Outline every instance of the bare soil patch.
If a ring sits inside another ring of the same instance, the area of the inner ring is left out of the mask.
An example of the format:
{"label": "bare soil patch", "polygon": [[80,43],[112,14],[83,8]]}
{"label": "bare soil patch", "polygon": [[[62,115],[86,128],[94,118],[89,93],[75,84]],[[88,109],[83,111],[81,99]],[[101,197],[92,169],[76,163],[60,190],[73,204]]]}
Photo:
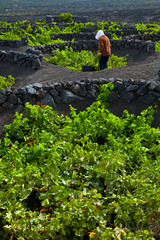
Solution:
{"label": "bare soil patch", "polygon": [[[37,70],[34,70],[30,68],[25,68],[19,67],[15,64],[12,64],[0,61],[0,75],[5,76],[11,74],[16,79],[15,87],[22,87],[37,82],[41,83],[54,82],[58,82],[60,81],[65,82],[69,80],[79,80],[82,78],[118,78],[127,79],[131,78],[135,79],[139,79],[141,78],[147,80],[153,79],[157,79],[157,74],[160,67],[159,65],[160,61],[160,52],[156,52],[152,54],[143,53],[135,50],[130,52],[129,51],[129,55],[128,66],[111,69],[104,70],[91,72],[78,72],[74,71],[62,66],[58,66],[47,62],[43,60],[41,68]],[[116,50],[116,54],[120,56],[125,56],[128,52],[128,51]],[[15,50],[25,52],[26,47],[21,48]],[[44,54],[45,57],[49,57],[49,55]],[[6,51],[10,49],[5,48]],[[114,49],[112,52],[115,53]]]}

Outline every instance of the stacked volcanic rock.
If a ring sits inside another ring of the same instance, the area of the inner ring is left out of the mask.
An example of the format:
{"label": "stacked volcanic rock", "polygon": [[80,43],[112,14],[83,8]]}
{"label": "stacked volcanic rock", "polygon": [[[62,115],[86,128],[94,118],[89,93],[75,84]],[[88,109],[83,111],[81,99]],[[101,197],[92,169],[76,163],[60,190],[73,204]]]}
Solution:
{"label": "stacked volcanic rock", "polygon": [[151,33],[149,34],[143,34],[131,35],[130,37],[131,39],[135,39],[145,41],[154,41],[152,42],[160,41],[160,33],[154,34],[156,33]]}
{"label": "stacked volcanic rock", "polygon": [[0,39],[0,46],[6,46],[12,48],[19,48],[20,46],[24,46],[28,44],[28,37],[27,36],[23,36],[22,38],[21,36],[21,40],[6,40]]}
{"label": "stacked volcanic rock", "polygon": [[[95,38],[96,32],[78,32],[76,33],[66,33],[56,34],[52,34],[50,35],[51,39],[59,39],[57,38],[61,39],[65,41],[72,41],[73,38],[75,41],[79,41],[83,40],[86,41],[91,40],[95,40]],[[105,32],[106,36],[110,39],[112,39],[112,34],[108,32]]]}
{"label": "stacked volcanic rock", "polygon": [[139,50],[139,51],[151,53],[155,52],[155,43],[153,42],[147,41],[143,41],[135,39],[129,39],[127,36],[125,39],[119,40],[111,40],[111,44],[113,48],[120,49],[128,50],[131,49]]}
{"label": "stacked volcanic rock", "polygon": [[6,40],[0,39],[0,46],[6,46],[12,48],[17,48],[21,46],[22,45],[21,40]]}
{"label": "stacked volcanic rock", "polygon": [[26,49],[26,53],[19,52],[10,50],[9,52],[3,51],[5,50],[0,50],[0,57],[1,61],[5,61],[11,63],[15,63],[20,67],[31,67],[33,69],[39,69],[41,67],[41,63],[43,58],[43,56],[39,50],[35,50],[35,49],[30,47]]}
{"label": "stacked volcanic rock", "polygon": [[[97,40],[87,40],[89,41],[83,40],[79,40],[81,41],[68,42],[52,44],[48,44],[39,46],[35,46],[34,48],[42,51],[42,53],[50,53],[54,50],[62,50],[67,46],[72,47],[74,51],[86,50],[93,51],[95,51],[94,52],[98,50],[98,44]],[[155,43],[153,42],[148,41],[134,40],[129,39],[125,38],[127,39],[117,40],[113,40],[111,39],[110,41],[113,49],[131,50],[133,49],[144,52],[151,53],[155,52]]]}
{"label": "stacked volcanic rock", "polygon": [[94,100],[97,96],[99,92],[99,85],[105,84],[110,82],[114,84],[114,90],[110,92],[110,95],[107,102],[111,103],[120,100],[125,103],[129,103],[135,100],[142,102],[147,106],[151,105],[156,102],[160,102],[160,83],[159,76],[157,80],[151,80],[147,81],[142,79],[136,80],[132,79],[124,80],[120,78],[112,78],[108,79],[102,78],[96,79],[84,78],[80,80],[76,81],[58,82],[52,83],[48,83],[43,85],[38,83],[21,88],[15,89],[11,87],[5,90],[0,90],[0,110],[5,111],[9,109],[15,109],[16,112],[22,110],[26,102],[30,102],[32,104],[37,104],[38,102],[50,106],[54,109],[56,108],[56,104],[62,103],[67,104],[77,101],[86,101],[90,99]]}

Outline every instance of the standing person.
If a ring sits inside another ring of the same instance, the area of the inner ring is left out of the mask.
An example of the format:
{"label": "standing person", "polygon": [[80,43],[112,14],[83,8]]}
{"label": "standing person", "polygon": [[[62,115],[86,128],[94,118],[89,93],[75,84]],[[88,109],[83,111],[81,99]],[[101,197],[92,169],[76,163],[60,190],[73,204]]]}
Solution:
{"label": "standing person", "polygon": [[99,64],[100,70],[101,70],[108,67],[108,64],[107,63],[109,59],[109,56],[111,56],[111,46],[109,38],[106,36],[102,30],[99,30],[96,35],[95,37],[98,41],[98,44],[100,56]]}

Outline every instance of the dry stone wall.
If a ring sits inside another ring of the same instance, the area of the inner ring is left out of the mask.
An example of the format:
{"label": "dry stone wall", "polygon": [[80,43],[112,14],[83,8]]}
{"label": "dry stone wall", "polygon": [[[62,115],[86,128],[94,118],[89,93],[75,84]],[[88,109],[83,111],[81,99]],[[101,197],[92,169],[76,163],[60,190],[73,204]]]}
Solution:
{"label": "dry stone wall", "polygon": [[105,84],[110,82],[114,84],[114,90],[110,94],[108,101],[110,103],[116,102],[120,99],[124,102],[130,103],[136,99],[137,100],[144,103],[147,106],[154,104],[156,102],[160,103],[160,73],[159,71],[157,80],[153,80],[147,81],[142,79],[136,80],[132,79],[124,80],[120,78],[113,79],[115,78],[106,79],[102,78],[96,79],[84,78],[79,80],[63,82],[59,82],[47,84],[36,83],[22,88],[18,88],[10,87],[7,89],[0,90],[0,112],[8,111],[9,109],[13,109],[17,112],[21,112],[26,102],[30,102],[32,104],[36,104],[40,103],[51,106],[54,109],[56,109],[56,104],[58,103],[68,104],[72,103],[76,101],[86,101],[90,99],[94,100],[97,96],[99,92],[99,85]]}
{"label": "dry stone wall", "polygon": [[[52,51],[58,49],[58,50],[62,50],[65,49],[66,46],[71,47],[76,51],[85,50],[94,51],[95,53],[98,49],[98,44],[97,40],[91,40],[85,41],[87,40],[83,40],[79,41],[69,42],[53,44],[48,44],[39,46],[35,46],[34,48],[42,51],[42,53],[52,53]],[[143,41],[135,39],[135,40],[126,39],[120,40],[113,40],[111,39],[110,41],[113,49],[121,49],[128,50],[135,49],[144,52],[152,53],[155,52],[155,43],[148,41]]]}
{"label": "dry stone wall", "polygon": [[0,50],[0,60],[6,62],[12,63],[16,63],[19,67],[31,67],[33,69],[39,69],[41,67],[41,63],[43,59],[43,55],[42,55],[40,50],[35,50],[34,48],[30,47],[26,49],[26,53],[14,51],[10,50],[9,52],[3,51],[5,50]]}
{"label": "dry stone wall", "polygon": [[129,37],[129,36],[126,38],[130,39],[128,38],[137,39],[143,41],[152,41],[153,42],[160,41],[160,33],[154,34],[156,33],[151,33],[153,34],[143,34],[133,35]]}
{"label": "dry stone wall", "polygon": [[6,46],[12,48],[19,48],[17,47],[28,45],[28,40],[26,36],[24,36],[20,39],[22,40],[6,40],[0,39],[0,46]]}

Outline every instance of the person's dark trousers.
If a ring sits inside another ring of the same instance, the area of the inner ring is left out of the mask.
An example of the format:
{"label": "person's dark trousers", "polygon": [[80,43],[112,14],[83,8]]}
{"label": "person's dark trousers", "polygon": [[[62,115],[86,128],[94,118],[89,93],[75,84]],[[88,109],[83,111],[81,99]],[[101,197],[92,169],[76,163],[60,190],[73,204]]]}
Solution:
{"label": "person's dark trousers", "polygon": [[107,61],[108,63],[109,57],[110,56],[101,56],[99,62],[100,71],[101,70],[107,68],[108,66]]}

